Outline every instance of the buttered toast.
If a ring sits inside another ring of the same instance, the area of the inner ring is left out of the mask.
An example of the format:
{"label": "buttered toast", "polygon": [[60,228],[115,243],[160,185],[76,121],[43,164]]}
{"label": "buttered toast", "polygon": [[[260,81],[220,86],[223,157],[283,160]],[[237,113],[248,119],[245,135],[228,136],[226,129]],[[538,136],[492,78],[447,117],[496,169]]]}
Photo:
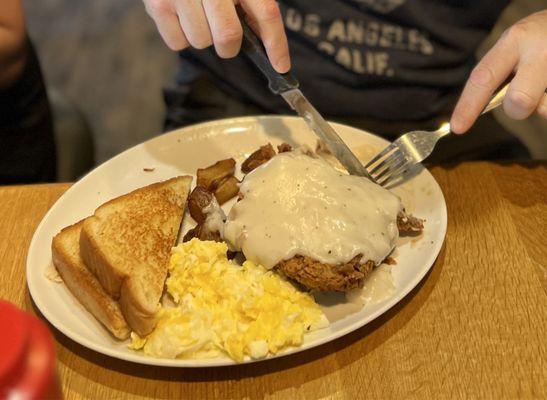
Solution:
{"label": "buttered toast", "polygon": [[80,255],[80,247],[79,243],[83,220],[75,224],[65,228],[54,237],[52,244],[53,261],[55,266],[69,290],[92,315],[100,322],[118,339],[125,339],[129,336],[130,330],[123,316],[119,305],[103,288],[97,279],[86,267]]}
{"label": "buttered toast", "polygon": [[125,319],[133,331],[142,336],[151,332],[155,325],[155,318],[167,273],[171,248],[175,245],[192,179],[188,176],[182,176],[147,186],[112,200],[99,207],[92,216],[84,220],[80,238],[80,252],[84,262],[97,278],[105,290],[114,300],[118,300]]}

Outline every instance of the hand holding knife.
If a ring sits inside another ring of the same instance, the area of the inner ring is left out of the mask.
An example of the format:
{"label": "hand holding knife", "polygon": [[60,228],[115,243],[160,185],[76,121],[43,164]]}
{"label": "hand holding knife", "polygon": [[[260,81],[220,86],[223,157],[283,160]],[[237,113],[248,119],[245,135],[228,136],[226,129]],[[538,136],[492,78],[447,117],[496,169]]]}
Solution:
{"label": "hand holding knife", "polygon": [[242,51],[256,66],[268,80],[270,90],[277,95],[281,95],[285,100],[306,122],[311,129],[320,139],[324,141],[327,147],[346,169],[351,174],[365,177],[373,181],[368,172],[357,158],[336,132],[324,119],[316,109],[309,102],[299,89],[299,83],[290,73],[280,74],[273,68],[267,56],[263,46],[260,40],[242,19],[243,33]]}

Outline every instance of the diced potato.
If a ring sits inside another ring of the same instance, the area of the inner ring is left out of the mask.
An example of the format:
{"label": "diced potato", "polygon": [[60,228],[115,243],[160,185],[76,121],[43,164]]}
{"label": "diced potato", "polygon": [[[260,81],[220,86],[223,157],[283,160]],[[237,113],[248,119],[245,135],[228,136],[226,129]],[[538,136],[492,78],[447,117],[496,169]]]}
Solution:
{"label": "diced potato", "polygon": [[194,238],[198,238],[200,240],[204,241],[208,240],[211,241],[221,242],[222,240],[219,232],[211,232],[206,229],[203,224],[198,224],[197,226],[187,232],[183,238],[183,242],[187,242]]}
{"label": "diced potato", "polygon": [[206,168],[201,169],[201,168],[197,170],[197,186],[200,186],[210,191],[214,191],[219,183],[224,179],[229,176],[234,175],[235,171],[235,160],[232,158],[228,158],[230,159],[221,160],[214,164]]}
{"label": "diced potato", "polygon": [[269,160],[276,155],[275,151],[272,145],[269,143],[261,147],[256,151],[249,156],[242,164],[241,171],[246,174],[250,172],[254,169],[263,164]]}
{"label": "diced potato", "polygon": [[202,228],[202,225],[198,224],[197,226],[191,229],[185,234],[183,238],[183,242],[187,242],[194,238],[199,238],[200,233]]}
{"label": "diced potato", "polygon": [[199,239],[203,241],[210,241],[221,242],[223,241],[218,231],[209,231],[205,229],[201,229]]}
{"label": "diced potato", "polygon": [[277,146],[278,153],[288,152],[292,151],[292,146],[289,144],[284,142],[280,145]]}
{"label": "diced potato", "polygon": [[209,205],[213,199],[213,194],[204,188],[200,186],[196,186],[189,196],[188,201],[188,208],[191,216],[198,224],[203,222],[206,218],[206,214],[202,210]]}
{"label": "diced potato", "polygon": [[224,204],[227,201],[236,196],[239,192],[239,181],[233,176],[231,176],[226,178],[219,184],[214,193],[217,200],[220,205]]}

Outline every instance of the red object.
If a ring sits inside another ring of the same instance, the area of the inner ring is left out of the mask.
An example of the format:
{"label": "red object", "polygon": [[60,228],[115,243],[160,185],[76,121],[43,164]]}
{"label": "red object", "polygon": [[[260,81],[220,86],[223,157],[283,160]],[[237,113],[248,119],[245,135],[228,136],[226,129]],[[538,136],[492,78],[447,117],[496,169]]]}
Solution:
{"label": "red object", "polygon": [[60,399],[62,396],[56,372],[55,361],[55,349],[53,339],[45,324],[37,318],[30,314],[22,311],[9,302],[0,300],[0,399]]}

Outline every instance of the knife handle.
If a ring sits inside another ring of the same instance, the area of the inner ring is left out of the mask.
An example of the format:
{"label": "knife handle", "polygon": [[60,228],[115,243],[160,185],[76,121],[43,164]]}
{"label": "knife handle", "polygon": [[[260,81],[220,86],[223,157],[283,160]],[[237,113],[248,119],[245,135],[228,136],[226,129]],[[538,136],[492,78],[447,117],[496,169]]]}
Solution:
{"label": "knife handle", "polygon": [[278,73],[271,64],[264,48],[260,40],[255,34],[245,21],[241,18],[242,29],[243,27],[242,51],[255,65],[263,74],[267,79],[269,84],[269,88],[274,94],[278,95],[289,90],[298,88],[299,84],[297,80],[288,72],[283,74]]}

